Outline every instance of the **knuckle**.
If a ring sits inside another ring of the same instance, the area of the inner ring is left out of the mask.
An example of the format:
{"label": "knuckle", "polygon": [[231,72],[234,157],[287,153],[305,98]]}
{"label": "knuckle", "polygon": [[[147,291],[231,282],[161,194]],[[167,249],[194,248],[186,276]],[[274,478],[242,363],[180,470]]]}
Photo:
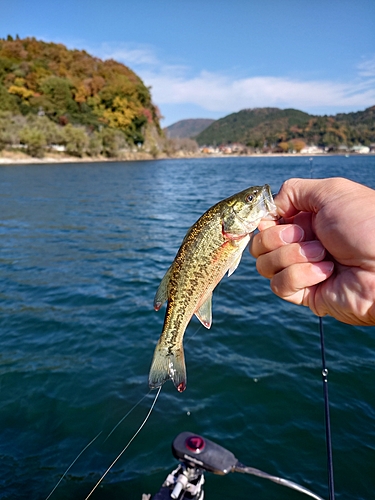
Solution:
{"label": "knuckle", "polygon": [[256,262],[256,268],[259,274],[264,277],[270,279],[272,278],[274,273],[272,271],[268,263],[269,258],[268,260],[265,256],[259,256]]}
{"label": "knuckle", "polygon": [[253,257],[258,258],[260,254],[259,249],[259,234],[255,234],[257,235],[253,236],[250,242],[249,249],[250,252]]}
{"label": "knuckle", "polygon": [[277,296],[282,297],[282,294],[280,293],[280,289],[277,282],[277,278],[276,280],[275,277],[273,277],[270,282],[270,287],[272,292]]}
{"label": "knuckle", "polygon": [[291,186],[295,183],[295,179],[293,178],[292,178],[285,180],[282,184],[280,190],[281,191],[285,190],[289,190]]}
{"label": "knuckle", "polygon": [[274,240],[273,242],[274,237],[274,233],[273,228],[269,228],[257,234],[254,238],[254,243],[255,245],[254,250],[258,255],[258,256],[269,252],[275,249],[276,246]]}

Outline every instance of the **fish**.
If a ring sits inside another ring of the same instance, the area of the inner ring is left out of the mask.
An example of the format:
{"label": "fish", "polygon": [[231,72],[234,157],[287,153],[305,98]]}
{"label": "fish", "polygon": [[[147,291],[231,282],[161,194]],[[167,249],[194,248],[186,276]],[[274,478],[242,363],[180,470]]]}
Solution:
{"label": "fish", "polygon": [[188,231],[172,264],[167,271],[157,290],[154,301],[154,308],[157,312],[167,300],[167,305],[162,332],[156,345],[149,373],[149,387],[152,389],[161,387],[170,378],[179,392],[186,390],[186,370],[183,345],[183,337],[187,326],[194,314],[205,328],[210,329],[212,322],[212,292],[227,272],[229,277],[239,265],[242,255],[261,219],[277,219],[278,217],[269,184],[262,186],[252,186],[219,202],[206,211]]}

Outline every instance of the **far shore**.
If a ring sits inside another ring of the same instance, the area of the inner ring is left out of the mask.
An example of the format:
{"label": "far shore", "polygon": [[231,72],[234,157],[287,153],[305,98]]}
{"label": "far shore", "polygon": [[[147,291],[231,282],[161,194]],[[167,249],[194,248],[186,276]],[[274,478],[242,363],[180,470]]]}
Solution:
{"label": "far shore", "polygon": [[180,152],[174,155],[169,155],[161,154],[156,157],[146,152],[129,152],[120,157],[112,158],[108,158],[103,156],[93,157],[77,157],[59,153],[48,153],[42,158],[32,157],[21,152],[5,151],[0,152],[0,165],[54,164],[71,163],[87,163],[110,162],[139,161],[172,159],[215,158],[247,157],[251,158],[272,157],[303,157],[307,158],[314,157],[337,156],[375,156],[375,151],[365,155],[356,153],[316,153],[312,154],[290,153],[267,153],[245,154],[216,154],[188,153]]}

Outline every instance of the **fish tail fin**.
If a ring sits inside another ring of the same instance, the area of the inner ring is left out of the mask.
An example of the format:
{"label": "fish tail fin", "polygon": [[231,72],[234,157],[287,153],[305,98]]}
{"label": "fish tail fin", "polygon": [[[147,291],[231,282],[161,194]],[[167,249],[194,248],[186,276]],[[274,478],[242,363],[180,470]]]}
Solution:
{"label": "fish tail fin", "polygon": [[158,342],[154,354],[149,374],[149,387],[153,389],[162,386],[168,379],[172,380],[176,388],[179,392],[183,392],[186,387],[186,371],[183,347],[174,348],[170,349],[164,348]]}

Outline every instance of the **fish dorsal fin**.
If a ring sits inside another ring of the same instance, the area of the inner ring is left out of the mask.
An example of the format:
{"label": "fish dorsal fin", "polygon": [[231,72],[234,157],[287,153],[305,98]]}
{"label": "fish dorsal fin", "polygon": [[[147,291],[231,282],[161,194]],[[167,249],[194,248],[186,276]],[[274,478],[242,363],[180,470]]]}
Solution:
{"label": "fish dorsal fin", "polygon": [[212,292],[205,301],[195,313],[196,316],[202,324],[204,326],[209,329],[211,327],[212,323]]}
{"label": "fish dorsal fin", "polygon": [[172,266],[170,266],[163,278],[161,282],[155,295],[154,302],[154,308],[157,312],[160,309],[163,304],[167,301],[168,297],[168,286],[170,278],[171,270]]}
{"label": "fish dorsal fin", "polygon": [[242,252],[241,251],[234,261],[230,267],[229,266],[228,273],[228,277],[232,275],[237,268],[241,260],[242,254]]}

